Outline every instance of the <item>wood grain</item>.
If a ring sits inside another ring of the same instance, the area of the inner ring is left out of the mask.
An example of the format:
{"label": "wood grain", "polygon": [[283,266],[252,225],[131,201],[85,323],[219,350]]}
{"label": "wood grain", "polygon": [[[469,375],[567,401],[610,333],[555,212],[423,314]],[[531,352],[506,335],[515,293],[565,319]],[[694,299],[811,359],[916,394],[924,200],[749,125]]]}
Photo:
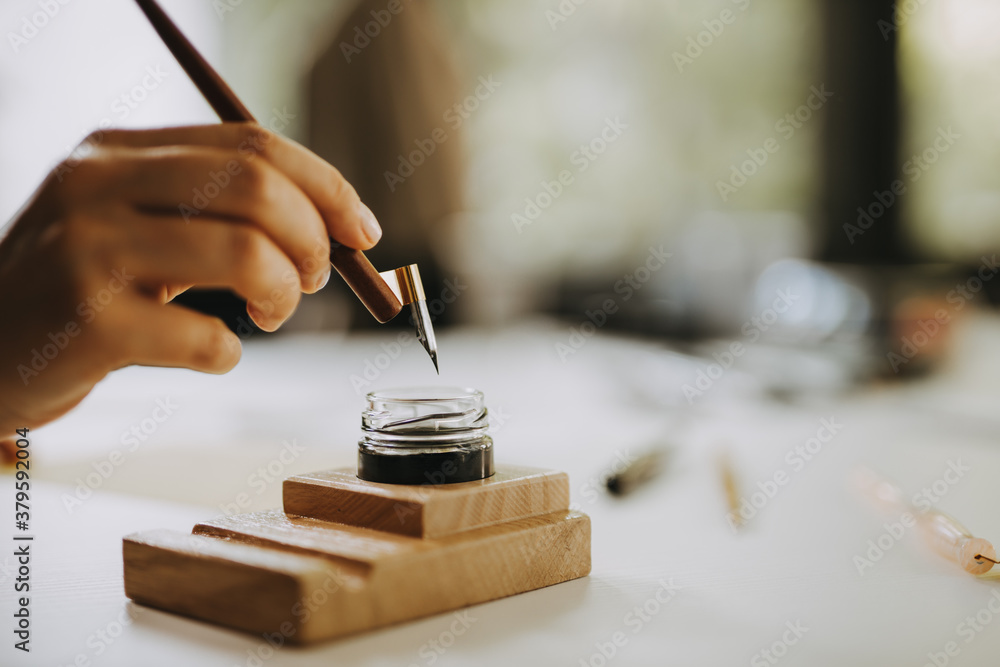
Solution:
{"label": "wood grain", "polygon": [[286,513],[417,537],[435,538],[502,522],[569,509],[569,482],[566,473],[523,467],[501,466],[494,475],[486,479],[454,484],[412,486],[376,483],[360,480],[350,467],[291,477],[285,480],[283,488],[283,505]]}
{"label": "wood grain", "polygon": [[590,517],[569,510],[568,476],[559,472],[507,466],[487,480],[425,487],[379,484],[359,480],[351,469],[331,470],[291,478],[285,481],[285,508],[223,517],[195,525],[192,536],[159,530],[125,537],[123,549],[126,594],[136,602],[234,628],[259,633],[279,633],[284,641],[302,643],[342,636],[548,586],[590,574]]}
{"label": "wood grain", "polygon": [[337,637],[495,599],[585,576],[590,572],[590,520],[584,515],[566,510],[476,529],[438,539],[421,539],[301,517],[291,517],[280,510],[228,517],[197,525],[192,537],[163,531],[126,537],[124,553],[127,595],[141,603],[252,632],[280,632],[288,641],[301,643]]}
{"label": "wood grain", "polygon": [[[125,594],[137,603],[234,628],[256,633],[280,631],[292,641],[309,641],[311,629],[304,624],[296,613],[296,604],[332,581],[339,581],[341,576],[336,566],[325,559],[304,556],[194,535],[161,530],[127,536],[123,544]],[[327,615],[320,623],[337,622]]]}

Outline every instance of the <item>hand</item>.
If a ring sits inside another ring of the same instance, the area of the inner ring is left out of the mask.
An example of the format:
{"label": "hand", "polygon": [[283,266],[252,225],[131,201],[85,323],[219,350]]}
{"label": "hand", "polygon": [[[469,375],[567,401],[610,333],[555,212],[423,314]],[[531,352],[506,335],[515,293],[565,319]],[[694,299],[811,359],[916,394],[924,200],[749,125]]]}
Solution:
{"label": "hand", "polygon": [[94,134],[84,142],[85,158],[66,160],[50,174],[0,242],[0,311],[5,315],[0,334],[0,439],[20,427],[34,427],[57,418],[79,403],[108,372],[130,364],[188,368],[211,373],[227,373],[240,359],[241,342],[221,321],[169,302],[192,285],[230,288],[248,300],[248,314],[263,330],[274,331],[292,314],[303,292],[311,294],[324,286],[330,275],[329,236],[349,247],[368,249],[382,235],[374,216],[337,170],[303,147],[253,124],[240,123],[143,131],[113,131]]}

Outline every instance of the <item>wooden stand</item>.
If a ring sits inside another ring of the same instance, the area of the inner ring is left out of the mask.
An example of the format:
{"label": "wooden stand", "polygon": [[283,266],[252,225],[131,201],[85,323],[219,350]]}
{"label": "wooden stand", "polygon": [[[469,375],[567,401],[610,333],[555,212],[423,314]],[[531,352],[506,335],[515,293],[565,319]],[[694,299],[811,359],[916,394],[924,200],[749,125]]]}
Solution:
{"label": "wooden stand", "polygon": [[565,473],[501,466],[493,477],[474,482],[433,486],[388,485],[362,481],[348,468],[287,478],[283,490],[283,509],[223,517],[195,526],[192,534],[156,530],[127,536],[123,543],[125,594],[138,603],[249,632],[280,634],[285,642],[305,643],[342,636],[532,590],[584,576],[590,572],[590,520],[586,515],[569,510],[569,484]]}

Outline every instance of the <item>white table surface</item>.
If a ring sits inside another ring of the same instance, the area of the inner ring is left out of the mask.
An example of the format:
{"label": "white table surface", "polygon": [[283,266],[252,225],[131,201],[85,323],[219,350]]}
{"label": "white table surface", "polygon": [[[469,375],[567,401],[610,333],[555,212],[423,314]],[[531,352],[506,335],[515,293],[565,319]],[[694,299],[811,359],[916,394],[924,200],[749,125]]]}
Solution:
{"label": "white table surface", "polygon": [[[770,665],[758,652],[781,640],[788,623],[809,629],[778,661],[783,665],[923,665],[953,640],[960,652],[948,665],[995,665],[1000,659],[1000,615],[970,636],[958,624],[982,611],[1000,589],[1000,577],[973,578],[928,552],[916,531],[909,531],[861,576],[853,563],[896,517],[881,516],[847,490],[848,471],[860,461],[875,466],[911,492],[942,477],[952,460],[971,468],[938,504],[983,537],[1000,539],[1000,393],[993,382],[1000,365],[1000,321],[980,316],[960,331],[956,357],[937,377],[917,384],[870,389],[844,397],[818,396],[796,406],[763,400],[745,389],[753,384],[733,371],[692,408],[676,397],[701,365],[648,344],[598,334],[563,364],[554,346],[568,337],[566,327],[535,322],[497,332],[458,330],[440,336],[442,378],[434,378],[424,352],[412,345],[379,374],[373,388],[432,383],[467,384],[484,390],[493,413],[497,461],[556,468],[569,472],[574,503],[593,518],[593,572],[588,578],[471,608],[469,629],[449,642],[450,613],[311,648],[282,648],[272,655],[262,639],[133,605],[122,595],[121,536],[154,527],[188,531],[195,522],[220,514],[220,506],[245,493],[248,511],[280,505],[280,484],[254,475],[259,466],[287,475],[351,463],[355,452],[362,399],[350,382],[396,333],[351,337],[286,337],[247,343],[240,367],[227,376],[213,377],[177,370],[127,369],[106,380],[73,414],[32,434],[33,474],[32,653],[12,649],[12,548],[1,549],[0,665],[203,666],[266,665]],[[677,448],[669,474],[626,499],[613,499],[599,489],[598,479],[614,460],[665,439]],[[731,451],[746,496],[779,469],[791,479],[738,534],[728,527],[715,459],[720,447]],[[68,511],[64,499],[119,443],[122,434],[152,415],[158,398],[179,406],[83,503]],[[844,429],[799,471],[784,461],[786,451],[814,436],[822,418],[834,418]],[[13,479],[0,475],[0,498],[13,505]],[[676,593],[665,605],[651,602],[665,581]],[[620,645],[606,662],[598,650],[619,632]],[[291,461],[278,458],[286,441],[303,450]],[[647,604],[657,611],[638,623],[632,609]],[[9,511],[0,539],[12,544],[13,518]],[[452,645],[439,654],[429,643],[440,638]]]}

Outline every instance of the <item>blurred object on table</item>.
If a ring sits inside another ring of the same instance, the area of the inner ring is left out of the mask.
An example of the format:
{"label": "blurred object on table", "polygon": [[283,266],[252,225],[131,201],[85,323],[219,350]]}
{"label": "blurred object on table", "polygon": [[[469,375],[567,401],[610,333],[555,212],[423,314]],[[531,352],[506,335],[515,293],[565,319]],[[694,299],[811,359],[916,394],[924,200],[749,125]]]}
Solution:
{"label": "blurred object on table", "polygon": [[[382,241],[367,254],[378,270],[418,263],[430,306],[444,286],[441,252],[455,232],[456,214],[464,209],[464,160],[462,136],[448,121],[447,109],[463,98],[445,33],[439,24],[437,7],[427,3],[405,3],[398,12],[389,13],[383,0],[360,0],[323,48],[308,72],[308,145],[319,155],[337,167],[376,215],[385,233]],[[351,304],[355,326],[377,325],[360,304]],[[436,325],[446,324],[456,316],[452,309],[442,308],[434,315]],[[373,37],[362,32],[377,16],[386,15]],[[392,321],[399,326],[407,326],[405,315]]]}

